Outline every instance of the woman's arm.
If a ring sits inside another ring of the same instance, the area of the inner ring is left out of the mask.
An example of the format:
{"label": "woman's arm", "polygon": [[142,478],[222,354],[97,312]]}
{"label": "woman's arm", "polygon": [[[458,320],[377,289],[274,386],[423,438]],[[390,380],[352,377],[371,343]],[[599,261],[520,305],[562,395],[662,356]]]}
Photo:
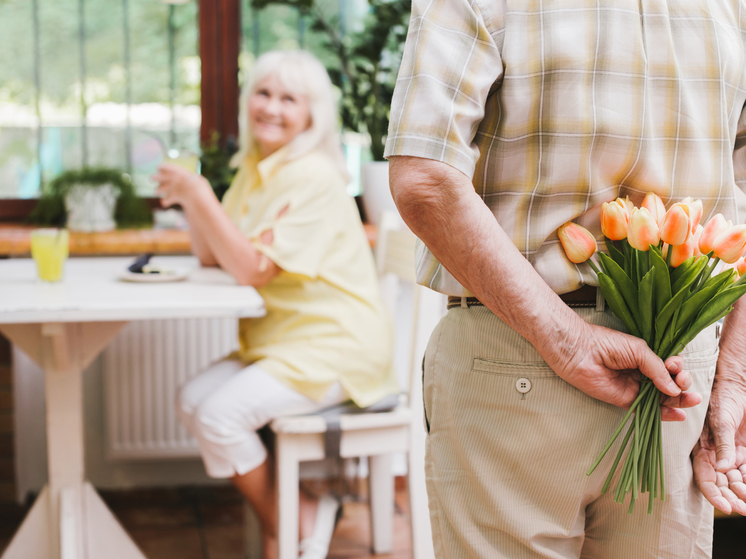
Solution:
{"label": "woman's arm", "polygon": [[[254,248],[252,244],[228,217],[206,179],[173,165],[161,165],[154,178],[159,182],[158,194],[162,196],[162,206],[167,207],[178,203],[183,208],[190,226],[193,251],[202,264],[208,266],[217,265],[234,277],[239,284],[260,287],[265,285],[282,270],[263,254]],[[270,231],[261,236],[261,241],[270,244],[272,239]]]}

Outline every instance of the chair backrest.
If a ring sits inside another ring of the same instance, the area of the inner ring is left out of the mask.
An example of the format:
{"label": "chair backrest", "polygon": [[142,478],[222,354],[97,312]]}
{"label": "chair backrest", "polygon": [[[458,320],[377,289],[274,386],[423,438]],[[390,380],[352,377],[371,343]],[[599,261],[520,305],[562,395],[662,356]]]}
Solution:
{"label": "chair backrest", "polygon": [[[420,320],[420,292],[424,288],[416,283],[415,262],[415,250],[417,238],[403,223],[397,214],[385,211],[379,223],[375,255],[378,271],[382,296],[395,324],[396,344],[399,348],[404,341],[408,342],[405,357],[407,370],[405,392],[412,395],[414,383],[419,383],[419,378],[414,371],[419,371],[419,361],[416,350]],[[400,293],[407,297],[407,291],[411,291],[411,307],[402,311],[398,306]],[[406,321],[409,317],[408,332],[396,323],[397,319]],[[405,292],[402,288],[409,286]],[[397,351],[397,357],[402,355]]]}

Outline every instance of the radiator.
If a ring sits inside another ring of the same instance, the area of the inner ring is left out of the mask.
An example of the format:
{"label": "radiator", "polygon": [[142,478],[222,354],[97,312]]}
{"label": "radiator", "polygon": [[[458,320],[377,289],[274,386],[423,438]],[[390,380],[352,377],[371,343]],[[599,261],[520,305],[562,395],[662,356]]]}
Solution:
{"label": "radiator", "polygon": [[179,386],[237,347],[237,319],[195,319],[136,321],[128,324],[103,353],[107,457],[114,459],[158,459],[199,456],[197,444],[177,419],[175,408],[175,397]]}

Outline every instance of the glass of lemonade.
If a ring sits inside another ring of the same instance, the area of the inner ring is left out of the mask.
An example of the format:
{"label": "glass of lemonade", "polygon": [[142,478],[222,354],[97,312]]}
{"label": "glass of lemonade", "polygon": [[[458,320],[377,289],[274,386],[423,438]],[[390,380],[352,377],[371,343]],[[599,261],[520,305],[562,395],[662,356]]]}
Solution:
{"label": "glass of lemonade", "polygon": [[38,229],[31,232],[31,254],[36,263],[38,275],[39,279],[45,282],[57,282],[62,280],[64,265],[69,253],[69,232],[65,229]]}
{"label": "glass of lemonade", "polygon": [[200,160],[198,155],[189,151],[172,149],[167,152],[166,156],[164,159],[164,163],[174,164],[194,173],[198,174],[200,170]]}

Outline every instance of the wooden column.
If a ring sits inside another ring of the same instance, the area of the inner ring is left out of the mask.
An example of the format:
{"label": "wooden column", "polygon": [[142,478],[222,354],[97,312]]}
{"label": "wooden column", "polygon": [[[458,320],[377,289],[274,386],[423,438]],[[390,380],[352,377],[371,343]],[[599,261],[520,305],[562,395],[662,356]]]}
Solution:
{"label": "wooden column", "polygon": [[241,11],[240,0],[199,0],[200,49],[201,65],[201,98],[202,120],[200,134],[201,142],[210,141],[214,132],[218,131],[220,138],[219,142],[222,147],[230,135],[238,139],[238,101],[239,95],[238,72],[238,59],[241,37]]}

